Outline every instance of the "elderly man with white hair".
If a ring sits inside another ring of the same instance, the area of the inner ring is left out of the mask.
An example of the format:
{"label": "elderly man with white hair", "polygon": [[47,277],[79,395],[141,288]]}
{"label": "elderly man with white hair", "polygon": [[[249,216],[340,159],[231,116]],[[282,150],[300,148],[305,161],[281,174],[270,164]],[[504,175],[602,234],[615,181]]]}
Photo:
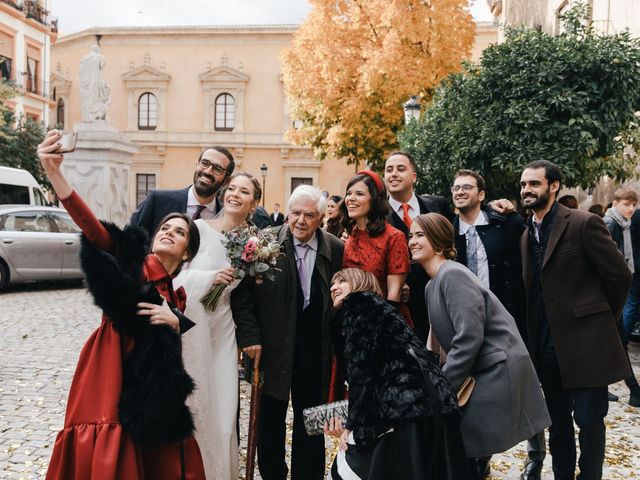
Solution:
{"label": "elderly man with white hair", "polygon": [[331,313],[330,279],[342,266],[343,246],[341,241],[321,228],[327,201],[320,190],[312,186],[302,185],[294,190],[288,202],[288,222],[275,230],[284,255],[279,257],[274,281],[265,281],[259,284],[247,276],[232,293],[231,305],[237,328],[236,334],[238,346],[261,366],[264,376],[264,386],[258,437],[258,465],[263,480],[286,480],[288,471],[285,459],[286,415],[290,397],[294,414],[291,462],[291,480],[320,480],[324,479],[325,457],[323,436],[308,437],[304,428],[302,409],[327,402],[332,354],[329,335],[329,321]]}

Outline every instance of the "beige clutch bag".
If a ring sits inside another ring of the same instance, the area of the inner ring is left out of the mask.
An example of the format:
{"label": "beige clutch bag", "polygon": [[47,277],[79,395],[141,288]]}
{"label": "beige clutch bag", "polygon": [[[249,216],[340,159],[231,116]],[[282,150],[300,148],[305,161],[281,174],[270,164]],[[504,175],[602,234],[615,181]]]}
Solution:
{"label": "beige clutch bag", "polygon": [[475,379],[469,375],[465,380],[460,386],[457,392],[458,406],[463,408],[468,402],[475,386]]}

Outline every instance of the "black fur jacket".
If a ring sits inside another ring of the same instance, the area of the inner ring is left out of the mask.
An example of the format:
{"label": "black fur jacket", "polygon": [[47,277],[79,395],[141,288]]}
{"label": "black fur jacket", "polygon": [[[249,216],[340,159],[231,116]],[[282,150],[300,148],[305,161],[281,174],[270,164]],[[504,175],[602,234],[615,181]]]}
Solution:
{"label": "black fur jacket", "polygon": [[143,279],[143,266],[147,253],[147,234],[142,228],[127,225],[123,231],[114,225],[103,222],[110,234],[114,245],[113,254],[101,250],[93,245],[83,236],[80,256],[87,283],[96,305],[101,308],[119,333],[132,338],[134,343],[133,349],[123,360],[123,384],[118,406],[119,418],[122,425],[141,446],[152,447],[179,441],[191,435],[194,430],[192,415],[185,403],[187,397],[194,390],[194,382],[184,369],[180,334],[168,326],[150,325],[148,318],[136,314],[138,301],[161,304],[163,299],[152,283]]}
{"label": "black fur jacket", "polygon": [[455,393],[431,355],[426,349],[395,307],[373,292],[353,292],[346,297],[339,312],[340,331],[344,346],[344,356],[345,373],[349,386],[349,410],[346,428],[353,431],[357,447],[365,448],[375,442],[377,437],[392,427],[427,417],[452,414],[459,415]]}

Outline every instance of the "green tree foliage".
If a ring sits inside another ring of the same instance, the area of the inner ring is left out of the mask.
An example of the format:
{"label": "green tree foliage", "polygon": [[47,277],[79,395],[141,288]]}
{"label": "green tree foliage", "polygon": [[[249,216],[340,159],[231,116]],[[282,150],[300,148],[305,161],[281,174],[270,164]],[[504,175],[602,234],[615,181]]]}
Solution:
{"label": "green tree foliage", "polygon": [[42,124],[21,116],[17,119],[14,112],[7,106],[6,101],[16,94],[11,87],[4,82],[0,82],[0,165],[5,166],[24,169],[30,172],[39,183],[46,189],[50,189],[50,184],[43,171],[37,158],[37,145],[42,142],[46,133]]}
{"label": "green tree foliage", "polygon": [[407,126],[399,137],[400,146],[414,155],[420,167],[418,190],[448,196],[453,174],[458,168],[468,168],[480,171],[486,177],[488,196],[518,198],[520,172],[529,161],[547,159],[560,165],[567,186],[594,186],[604,174],[622,181],[632,175],[635,165],[633,156],[628,155],[629,146],[640,147],[636,114],[640,109],[640,40],[631,38],[628,33],[606,36],[595,33],[584,20],[584,6],[570,11],[564,19],[564,32],[556,36],[521,27],[507,29],[505,42],[486,49],[479,65],[466,65],[464,72],[449,76],[437,90],[432,102],[420,120]]}

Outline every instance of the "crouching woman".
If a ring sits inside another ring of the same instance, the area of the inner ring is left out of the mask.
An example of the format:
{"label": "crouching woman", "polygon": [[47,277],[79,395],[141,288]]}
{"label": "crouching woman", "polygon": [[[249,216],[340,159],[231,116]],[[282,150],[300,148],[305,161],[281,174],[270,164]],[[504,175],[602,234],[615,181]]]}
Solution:
{"label": "crouching woman", "polygon": [[383,298],[376,278],[370,273],[347,267],[333,276],[331,291],[334,307],[338,309],[336,320],[336,349],[342,352],[345,374],[349,387],[348,417],[343,429],[342,419],[334,419],[326,427],[325,432],[340,437],[340,450],[332,467],[330,478],[386,479],[391,478],[413,479],[464,480],[469,478],[465,452],[459,428],[460,417],[455,394],[444,375],[396,308]]}

